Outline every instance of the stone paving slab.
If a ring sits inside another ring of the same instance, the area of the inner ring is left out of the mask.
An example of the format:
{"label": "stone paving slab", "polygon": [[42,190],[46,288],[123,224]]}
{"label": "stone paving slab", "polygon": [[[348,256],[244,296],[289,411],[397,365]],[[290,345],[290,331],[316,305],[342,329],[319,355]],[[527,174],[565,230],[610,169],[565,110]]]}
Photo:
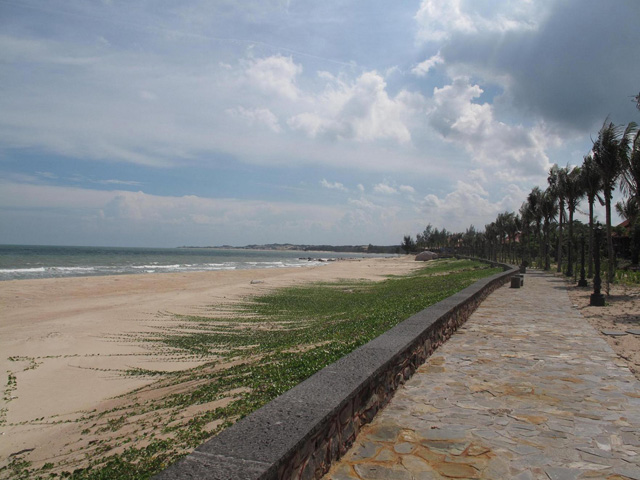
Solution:
{"label": "stone paving slab", "polygon": [[624,336],[628,334],[629,333],[625,331],[611,330],[601,330],[601,333],[608,336]]}
{"label": "stone paving slab", "polygon": [[363,428],[351,450],[324,476],[326,480],[429,479],[467,479],[570,480],[591,478],[615,480],[640,478],[640,384],[613,352],[598,332],[586,322],[571,304],[562,280],[538,271],[530,271],[522,289],[503,287],[487,298],[466,324],[417,371],[373,422]]}

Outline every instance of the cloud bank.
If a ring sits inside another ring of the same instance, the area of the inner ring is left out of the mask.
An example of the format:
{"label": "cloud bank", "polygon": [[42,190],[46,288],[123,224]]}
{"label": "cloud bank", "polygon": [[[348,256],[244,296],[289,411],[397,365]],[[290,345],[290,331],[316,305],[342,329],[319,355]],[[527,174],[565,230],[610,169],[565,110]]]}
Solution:
{"label": "cloud bank", "polygon": [[430,223],[452,230],[484,225],[505,209],[516,210],[532,186],[544,185],[550,164],[578,164],[591,147],[591,138],[608,114],[616,124],[639,119],[631,97],[639,91],[640,63],[636,62],[640,13],[635,1],[558,0],[436,1],[392,5],[378,0],[362,3],[218,2],[187,1],[174,6],[37,0],[29,3],[5,3],[0,21],[0,112],[0,223],[0,242],[49,243],[104,243],[149,245],[164,237],[166,244],[250,243],[296,241],[302,243],[392,243]]}

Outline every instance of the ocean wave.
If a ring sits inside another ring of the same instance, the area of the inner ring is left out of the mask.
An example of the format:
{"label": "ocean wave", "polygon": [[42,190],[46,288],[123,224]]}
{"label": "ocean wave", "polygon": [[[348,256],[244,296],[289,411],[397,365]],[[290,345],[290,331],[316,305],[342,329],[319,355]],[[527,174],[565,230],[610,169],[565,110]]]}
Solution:
{"label": "ocean wave", "polygon": [[143,265],[131,266],[131,268],[136,269],[178,269],[184,266],[179,264],[171,265],[158,265],[156,262],[155,264],[147,265]]}
{"label": "ocean wave", "polygon": [[0,269],[0,274],[24,274],[33,273],[46,272],[46,269],[43,267],[39,267],[35,268],[31,268],[9,269]]}
{"label": "ocean wave", "polygon": [[10,268],[0,269],[0,280],[53,278],[99,276],[112,275],[173,273],[185,272],[224,271],[255,269],[288,268],[298,268],[302,267],[324,265],[319,259],[311,259],[302,258],[298,259],[255,261],[234,261],[215,263],[193,263],[161,265],[157,262],[149,262],[142,265],[121,264],[117,265],[71,266],[48,266],[25,268]]}
{"label": "ocean wave", "polygon": [[90,271],[94,271],[96,267],[48,267],[49,270],[65,272],[75,272]]}

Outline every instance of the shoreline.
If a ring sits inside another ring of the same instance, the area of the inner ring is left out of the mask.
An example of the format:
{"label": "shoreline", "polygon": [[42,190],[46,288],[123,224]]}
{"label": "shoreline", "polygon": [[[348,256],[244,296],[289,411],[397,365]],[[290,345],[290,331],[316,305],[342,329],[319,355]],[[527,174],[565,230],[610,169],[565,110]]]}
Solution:
{"label": "shoreline", "polygon": [[176,322],[176,316],[212,314],[212,308],[237,303],[248,297],[265,294],[282,287],[340,280],[382,280],[388,275],[403,275],[423,265],[410,257],[370,258],[328,263],[306,268],[277,268],[222,271],[167,273],[161,275],[147,274],[14,280],[0,282],[0,304],[4,313],[0,323],[0,368],[3,372],[2,387],[4,395],[0,409],[6,409],[0,416],[0,459],[1,468],[12,455],[25,449],[34,466],[56,461],[66,454],[64,444],[90,440],[81,438],[80,420],[86,412],[109,409],[119,401],[116,397],[148,386],[155,381],[153,377],[122,375],[131,369],[171,371],[187,370],[204,363],[196,358],[177,358],[165,353],[151,351],[134,338],[141,333],[151,334]]}
{"label": "shoreline", "polygon": [[273,268],[304,267],[335,261],[368,258],[391,258],[397,255],[373,253],[308,251],[239,249],[210,249],[178,248],[164,249],[142,248],[56,247],[0,246],[0,281],[52,278],[89,277],[133,274],[203,272]]}

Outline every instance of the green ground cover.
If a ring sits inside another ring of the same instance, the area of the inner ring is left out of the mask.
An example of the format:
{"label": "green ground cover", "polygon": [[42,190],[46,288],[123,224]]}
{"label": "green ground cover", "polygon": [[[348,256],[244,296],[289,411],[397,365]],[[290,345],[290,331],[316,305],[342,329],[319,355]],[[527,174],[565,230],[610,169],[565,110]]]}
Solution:
{"label": "green ground cover", "polygon": [[640,285],[640,271],[624,270],[616,270],[616,281],[622,285],[635,286]]}
{"label": "green ground cover", "polygon": [[[249,299],[231,310],[225,305],[225,315],[180,317],[153,334],[142,334],[125,340],[143,342],[154,355],[160,353],[180,358],[206,360],[202,366],[178,372],[168,372],[134,369],[120,372],[127,375],[144,375],[156,379],[150,390],[173,392],[141,399],[149,386],[127,395],[128,402],[107,412],[89,412],[80,420],[85,428],[82,433],[88,436],[100,434],[100,439],[93,444],[83,469],[70,470],[71,465],[47,464],[36,471],[22,456],[17,456],[0,473],[0,478],[26,478],[117,479],[147,479],[230,424],[255,410],[323,368],[417,312],[463,289],[479,279],[501,271],[481,263],[465,260],[442,259],[430,262],[410,275],[390,277],[381,282],[347,281],[299,286],[279,290],[264,296]],[[219,406],[184,417],[183,412],[187,409],[219,401]]]}

